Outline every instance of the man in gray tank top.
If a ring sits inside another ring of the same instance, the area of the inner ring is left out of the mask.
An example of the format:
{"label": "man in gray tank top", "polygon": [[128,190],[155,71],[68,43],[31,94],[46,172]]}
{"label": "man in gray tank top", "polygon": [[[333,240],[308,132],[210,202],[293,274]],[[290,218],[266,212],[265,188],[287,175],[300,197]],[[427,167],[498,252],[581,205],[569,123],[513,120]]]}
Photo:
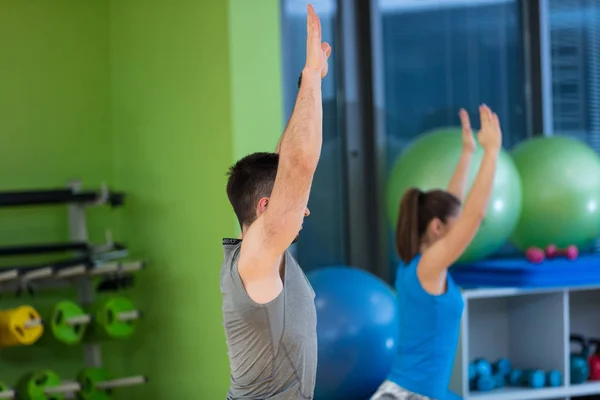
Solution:
{"label": "man in gray tank top", "polygon": [[223,239],[224,259],[220,276],[220,283],[223,300],[222,310],[230,363],[231,379],[227,400],[283,400],[312,399],[315,385],[317,362],[317,351],[315,295],[304,273],[289,252],[288,247],[297,239],[304,217],[309,215],[307,206],[311,185],[320,155],[322,142],[322,106],[321,81],[327,74],[327,63],[331,50],[330,45],[321,42],[321,24],[313,8],[309,4],[307,23],[307,57],[294,110],[275,153],[254,153],[238,161],[229,171],[227,194],[243,231],[239,239]]}

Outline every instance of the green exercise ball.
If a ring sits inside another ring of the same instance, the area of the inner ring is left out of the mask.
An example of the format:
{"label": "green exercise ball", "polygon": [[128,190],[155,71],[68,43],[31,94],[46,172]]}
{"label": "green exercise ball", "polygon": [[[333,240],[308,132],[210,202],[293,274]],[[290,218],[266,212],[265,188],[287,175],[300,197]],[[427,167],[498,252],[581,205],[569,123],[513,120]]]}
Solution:
{"label": "green exercise ball", "polygon": [[[462,129],[453,127],[435,130],[420,136],[398,157],[388,178],[387,193],[387,214],[392,227],[395,231],[401,198],[408,188],[417,187],[423,190],[446,189],[462,152]],[[521,209],[521,183],[518,172],[509,155],[502,149],[498,158],[493,190],[485,218],[477,234],[459,261],[471,261],[483,258],[495,252],[506,242],[517,223]],[[469,173],[469,188],[476,175],[484,152],[479,145],[473,156]]]}
{"label": "green exercise ball", "polygon": [[594,240],[600,233],[600,158],[594,150],[579,140],[562,136],[532,138],[523,142],[512,151],[513,160],[521,176],[523,188],[523,200],[521,217],[510,240],[523,251],[533,246],[544,248],[551,243],[561,248],[569,245],[585,246]]}

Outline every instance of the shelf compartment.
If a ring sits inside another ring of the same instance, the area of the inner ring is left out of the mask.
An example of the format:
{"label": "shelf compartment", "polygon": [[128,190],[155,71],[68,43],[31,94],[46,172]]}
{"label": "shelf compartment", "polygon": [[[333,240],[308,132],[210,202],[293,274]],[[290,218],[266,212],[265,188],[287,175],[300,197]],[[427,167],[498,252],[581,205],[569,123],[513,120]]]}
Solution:
{"label": "shelf compartment", "polygon": [[[466,320],[463,325],[468,334],[463,338],[468,344],[464,353],[464,365],[476,358],[483,357],[492,362],[500,358],[508,358],[514,368],[527,369],[559,370],[565,378],[565,348],[567,295],[562,291],[512,295],[507,297],[478,297],[468,298]],[[559,389],[564,388],[564,385],[558,388],[531,389],[524,387],[512,387],[483,392],[464,390],[471,397],[479,397],[504,399],[541,398],[535,396],[561,396]],[[531,397],[519,397],[521,393],[528,396],[531,391]]]}
{"label": "shelf compartment", "polygon": [[569,320],[570,333],[583,335],[586,337],[600,338],[600,289],[586,289],[584,290],[574,290],[569,293]]}
{"label": "shelf compartment", "polygon": [[[583,335],[585,339],[589,338],[600,339],[600,289],[584,288],[586,289],[572,290],[569,294],[569,334]],[[591,394],[600,394],[600,382],[596,381],[590,381],[580,384],[571,384],[570,386],[574,394],[587,396]],[[565,357],[568,360],[571,351],[580,351],[579,345],[569,343],[568,352]]]}

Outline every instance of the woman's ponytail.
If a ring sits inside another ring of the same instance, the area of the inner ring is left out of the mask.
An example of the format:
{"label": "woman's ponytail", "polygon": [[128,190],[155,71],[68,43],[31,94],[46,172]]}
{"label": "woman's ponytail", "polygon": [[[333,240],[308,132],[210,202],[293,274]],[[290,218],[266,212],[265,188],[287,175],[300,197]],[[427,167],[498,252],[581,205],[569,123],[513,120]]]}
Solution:
{"label": "woman's ponytail", "polygon": [[422,198],[426,194],[417,188],[410,188],[405,193],[401,200],[398,220],[396,230],[396,249],[403,262],[407,264],[418,254],[421,240],[421,234],[419,225],[420,213],[419,209]]}

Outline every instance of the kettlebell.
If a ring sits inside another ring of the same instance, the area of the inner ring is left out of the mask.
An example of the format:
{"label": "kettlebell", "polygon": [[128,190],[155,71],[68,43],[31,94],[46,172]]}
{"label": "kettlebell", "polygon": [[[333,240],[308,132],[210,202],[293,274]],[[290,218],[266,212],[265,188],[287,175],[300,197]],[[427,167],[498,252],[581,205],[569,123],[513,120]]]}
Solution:
{"label": "kettlebell", "polygon": [[572,352],[570,355],[570,367],[571,383],[575,384],[579,384],[584,382],[588,379],[590,370],[588,362],[589,354],[589,347],[584,337],[581,335],[572,334],[570,337],[570,343],[577,343],[580,348],[579,352]]}
{"label": "kettlebell", "polygon": [[590,338],[588,341],[590,354],[588,361],[589,367],[589,380],[600,380],[600,339],[594,339]]}

